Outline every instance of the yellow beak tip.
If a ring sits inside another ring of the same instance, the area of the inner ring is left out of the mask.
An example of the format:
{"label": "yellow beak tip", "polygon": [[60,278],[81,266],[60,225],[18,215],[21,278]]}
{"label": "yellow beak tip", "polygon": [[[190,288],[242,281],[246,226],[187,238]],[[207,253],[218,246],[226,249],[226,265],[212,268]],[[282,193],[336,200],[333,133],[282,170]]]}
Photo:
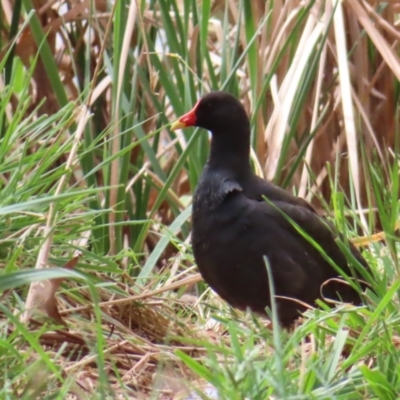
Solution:
{"label": "yellow beak tip", "polygon": [[180,121],[181,120],[176,120],[178,121],[173,122],[171,126],[171,130],[173,131],[178,129],[182,129],[186,127],[186,124],[185,123]]}

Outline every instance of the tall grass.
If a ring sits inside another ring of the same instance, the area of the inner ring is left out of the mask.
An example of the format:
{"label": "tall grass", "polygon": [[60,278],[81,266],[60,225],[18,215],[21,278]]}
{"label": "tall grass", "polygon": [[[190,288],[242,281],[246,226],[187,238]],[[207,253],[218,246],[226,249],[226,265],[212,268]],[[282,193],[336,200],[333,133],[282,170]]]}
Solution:
{"label": "tall grass", "polygon": [[[166,394],[183,390],[183,377],[197,380],[195,387],[217,391],[220,398],[266,398],[273,396],[292,398],[394,398],[397,391],[398,299],[399,155],[399,6],[393,3],[307,1],[302,3],[287,1],[134,1],[43,4],[4,0],[0,16],[0,176],[1,260],[3,275],[0,285],[2,291],[1,352],[4,369],[1,398],[63,397],[69,390],[82,398],[120,394],[129,399],[148,392]],[[364,252],[374,271],[369,307],[309,311],[304,323],[290,333],[269,331],[249,316],[233,314],[195,276],[189,243],[191,197],[208,154],[209,136],[194,129],[171,133],[167,124],[190,109],[203,92],[226,89],[242,100],[251,118],[254,169],[261,175],[309,200],[332,220],[347,239],[362,234],[360,242],[369,247]],[[58,298],[60,312],[71,331],[55,330],[54,323],[23,325],[17,316],[24,311],[29,283],[53,277],[52,272],[38,270],[45,266],[65,266],[78,249],[82,253],[77,266],[81,274],[55,273],[74,278],[63,282]],[[187,292],[192,286],[202,301],[193,303]],[[33,375],[46,370],[45,377],[34,380]]]}

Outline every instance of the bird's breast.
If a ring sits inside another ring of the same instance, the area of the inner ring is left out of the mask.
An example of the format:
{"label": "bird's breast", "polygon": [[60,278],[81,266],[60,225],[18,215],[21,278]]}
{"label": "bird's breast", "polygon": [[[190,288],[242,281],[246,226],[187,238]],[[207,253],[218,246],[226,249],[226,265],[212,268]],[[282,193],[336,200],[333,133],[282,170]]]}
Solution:
{"label": "bird's breast", "polygon": [[248,227],[248,209],[248,205],[240,192],[235,193],[230,193],[227,197],[217,199],[210,194],[208,200],[204,199],[202,195],[200,199],[195,199],[193,206],[192,229],[192,243],[193,249],[197,262],[209,258],[211,250],[216,253],[214,259],[229,258],[229,249],[240,240],[243,241],[243,233]]}

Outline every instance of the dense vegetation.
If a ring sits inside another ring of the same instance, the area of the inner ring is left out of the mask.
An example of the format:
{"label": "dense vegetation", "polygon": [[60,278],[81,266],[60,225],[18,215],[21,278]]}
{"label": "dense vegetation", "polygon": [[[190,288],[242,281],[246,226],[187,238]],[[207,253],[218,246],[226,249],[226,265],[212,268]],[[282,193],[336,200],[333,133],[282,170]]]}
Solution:
{"label": "dense vegetation", "polygon": [[[0,252],[1,256],[0,303],[0,399],[67,398],[188,398],[197,391],[202,398],[243,399],[351,399],[372,398],[395,399],[400,391],[400,339],[398,230],[400,218],[399,187],[400,73],[399,44],[400,6],[394,2],[217,0],[50,2],[23,0],[3,0],[0,17]],[[265,321],[230,309],[202,283],[194,264],[190,246],[191,196],[208,154],[209,136],[193,130],[170,132],[169,123],[192,107],[200,95],[214,89],[226,89],[242,100],[252,119],[252,160],[257,173],[309,200],[336,225],[345,238],[353,239],[373,268],[374,276],[369,283],[377,295],[367,292],[368,305],[359,308],[342,305],[332,310],[310,310],[291,332],[281,331],[276,323],[271,330]]]}

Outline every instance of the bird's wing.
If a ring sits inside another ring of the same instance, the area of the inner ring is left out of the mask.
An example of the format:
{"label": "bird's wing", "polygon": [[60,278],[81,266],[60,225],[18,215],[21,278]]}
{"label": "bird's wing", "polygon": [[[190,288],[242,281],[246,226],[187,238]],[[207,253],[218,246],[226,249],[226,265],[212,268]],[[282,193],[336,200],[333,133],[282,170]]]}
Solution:
{"label": "bird's wing", "polygon": [[[331,227],[320,217],[316,213],[305,207],[289,203],[281,200],[273,201],[266,197],[265,202],[258,202],[257,208],[258,206],[261,211],[271,216],[278,221],[281,226],[285,227],[288,231],[295,232],[301,237],[302,235],[302,231],[315,241],[329,254],[331,250],[339,251]],[[303,235],[304,240],[308,240]]]}
{"label": "bird's wing", "polygon": [[[273,184],[258,177],[255,177],[254,186],[256,189],[255,197],[261,201],[265,201],[264,197],[269,201],[276,205],[291,219],[299,225],[306,232],[320,243],[324,248],[323,244],[328,245],[327,248],[338,249],[336,243],[333,243],[338,236],[343,240],[343,236],[337,233],[331,224],[324,218],[319,216],[313,207],[304,199],[294,196],[285,190]],[[352,254],[362,266],[369,270],[369,266],[356,247],[349,241],[349,248]]]}
{"label": "bird's wing", "polygon": [[294,196],[290,193],[276,185],[257,176],[254,176],[250,186],[251,186],[251,197],[260,200],[264,196],[273,202],[278,201],[284,202],[290,205],[301,207],[307,210],[316,214],[316,212],[312,205],[305,200],[299,197]]}
{"label": "bird's wing", "polygon": [[[258,207],[278,220],[281,225],[286,227],[286,229],[294,231],[306,241],[317,251],[321,254],[321,250],[339,267],[348,275],[351,276],[351,274],[346,257],[340,249],[337,243],[337,239],[338,235],[334,232],[333,228],[324,218],[320,217],[313,211],[305,207],[291,204],[284,201],[267,201],[263,202],[258,202]],[[358,250],[350,243],[349,248],[355,258],[369,271],[369,266]],[[313,245],[307,237],[304,237],[304,233],[308,235],[319,246],[320,250]]]}
{"label": "bird's wing", "polygon": [[[347,261],[346,257],[337,245],[335,237],[327,223],[315,213],[307,209],[280,201],[271,204],[249,200],[256,211],[252,213],[253,227],[257,226],[258,236],[265,238],[263,246],[270,249],[270,255],[276,258],[271,260],[271,267],[275,263],[274,275],[278,282],[287,282],[285,271],[290,273],[296,279],[300,279],[299,285],[296,289],[297,293],[303,293],[302,298],[307,299],[307,290],[322,289],[324,297],[332,299],[341,299],[346,302],[360,303],[360,295],[347,284],[332,279],[344,274],[353,278],[352,270]],[[362,264],[369,271],[369,266],[354,247],[356,258],[363,260]],[[310,243],[309,238],[304,237],[300,231],[309,236],[316,243]],[[300,284],[304,279],[304,275],[309,285]],[[367,286],[361,282],[361,286],[364,290]],[[361,278],[360,274],[355,271],[356,277]],[[333,266],[329,259],[339,268],[337,269]],[[271,224],[268,228],[262,227]],[[315,244],[320,248],[315,248]]]}

